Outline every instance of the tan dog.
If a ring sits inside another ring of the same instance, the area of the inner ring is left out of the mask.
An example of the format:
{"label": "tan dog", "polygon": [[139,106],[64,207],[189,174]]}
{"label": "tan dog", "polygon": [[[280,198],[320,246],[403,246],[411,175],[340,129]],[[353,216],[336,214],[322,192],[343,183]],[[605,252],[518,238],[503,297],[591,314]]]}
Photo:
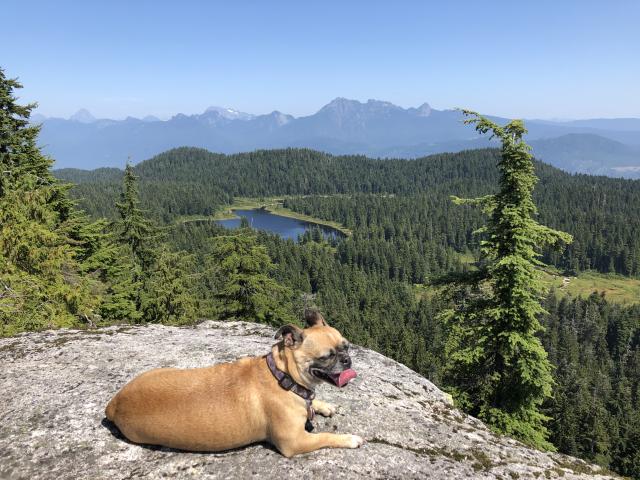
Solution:
{"label": "tan dog", "polygon": [[336,407],[314,399],[313,388],[323,380],[341,387],[355,376],[348,351],[348,343],[336,329],[328,326],[321,315],[316,311],[306,313],[307,327],[303,330],[293,325],[281,326],[276,335],[276,339],[281,339],[271,350],[271,370],[265,357],[246,358],[230,363],[195,369],[180,369],[168,368],[152,370],[137,377],[122,388],[106,406],[106,415],[130,441],[139,443],[152,444],[193,451],[218,451],[231,449],[262,441],[270,441],[284,456],[289,457],[323,448],[356,448],[363,444],[363,439],[356,435],[324,433],[311,434],[305,430],[305,424],[315,411],[324,416],[332,416]]}

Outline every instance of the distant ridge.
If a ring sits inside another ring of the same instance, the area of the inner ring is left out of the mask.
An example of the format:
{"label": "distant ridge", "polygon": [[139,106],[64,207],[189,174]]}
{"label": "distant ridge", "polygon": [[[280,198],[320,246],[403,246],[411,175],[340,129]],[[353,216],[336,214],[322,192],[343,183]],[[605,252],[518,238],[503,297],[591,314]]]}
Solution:
{"label": "distant ridge", "polygon": [[[487,139],[479,137],[474,130],[463,124],[462,114],[456,110],[435,110],[427,103],[411,108],[404,108],[385,101],[370,99],[365,102],[338,97],[311,115],[296,117],[277,111],[261,115],[243,112],[227,107],[211,106],[202,113],[190,115],[178,114],[165,121],[150,116],[140,119],[129,117],[124,120],[97,119],[87,110],[82,109],[68,119],[38,117],[34,122],[43,124],[39,142],[56,161],[56,168],[71,167],[89,169],[114,166],[122,167],[129,156],[137,163],[176,146],[194,146],[222,153],[235,153],[267,148],[304,147],[336,154],[361,154],[373,157],[413,158],[436,153],[453,152],[493,145]],[[576,172],[640,178],[640,119],[595,119],[566,122],[527,120],[528,140],[534,147],[534,153],[553,165],[571,172]],[[490,117],[500,123],[508,122],[506,118]]]}

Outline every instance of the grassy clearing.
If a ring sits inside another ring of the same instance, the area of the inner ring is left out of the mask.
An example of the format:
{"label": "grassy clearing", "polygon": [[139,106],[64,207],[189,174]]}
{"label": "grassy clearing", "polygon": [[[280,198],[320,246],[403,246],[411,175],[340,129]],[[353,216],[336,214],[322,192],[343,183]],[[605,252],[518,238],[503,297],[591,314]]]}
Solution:
{"label": "grassy clearing", "polygon": [[234,199],[233,205],[226,206],[210,216],[199,215],[182,217],[177,220],[181,222],[209,220],[212,221],[238,218],[234,211],[237,210],[262,208],[271,213],[282,216],[292,218],[333,228],[339,231],[345,235],[352,235],[351,231],[340,224],[336,222],[324,220],[299,213],[283,207],[284,197],[251,198],[239,197]]}
{"label": "grassy clearing", "polygon": [[[541,279],[543,283],[549,290],[553,290],[558,298],[567,297],[587,297],[595,292],[599,293],[604,292],[607,300],[611,302],[626,305],[640,303],[640,279],[611,274],[603,274],[590,271],[581,273],[577,276],[566,276],[559,270],[553,267],[547,266],[541,272]],[[421,284],[414,284],[414,292],[416,299],[431,298],[438,293],[438,290],[444,288]],[[462,262],[471,265],[474,261],[472,253],[459,254]]]}
{"label": "grassy clearing", "polygon": [[640,279],[611,274],[603,274],[592,272],[586,272],[580,273],[577,277],[573,276],[566,276],[555,270],[550,269],[546,269],[543,273],[542,280],[548,288],[553,288],[557,296],[560,297],[567,295],[575,297],[577,296],[586,297],[595,292],[599,293],[604,292],[606,300],[621,304],[631,304],[640,302]]}

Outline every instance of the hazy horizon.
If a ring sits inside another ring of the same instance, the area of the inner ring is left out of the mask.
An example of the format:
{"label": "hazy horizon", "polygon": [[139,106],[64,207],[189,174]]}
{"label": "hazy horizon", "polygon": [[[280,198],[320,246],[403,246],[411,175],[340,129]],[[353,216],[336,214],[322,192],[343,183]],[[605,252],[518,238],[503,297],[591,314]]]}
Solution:
{"label": "hazy horizon", "polygon": [[241,2],[230,4],[189,1],[178,5],[167,2],[110,2],[106,4],[9,0],[2,8],[8,18],[25,20],[6,22],[5,37],[19,39],[4,48],[1,66],[9,77],[18,77],[25,87],[19,94],[22,101],[38,101],[42,115],[67,118],[83,107],[99,118],[153,115],[165,119],[177,113],[194,114],[214,104],[256,114],[278,110],[298,117],[312,114],[335,97],[384,100],[406,108],[427,102],[437,110],[464,107],[499,116],[535,119],[568,119],[640,117],[640,63],[637,59],[640,43],[635,31],[640,5],[630,0],[606,4],[591,1],[539,2],[531,4],[459,2],[447,5],[406,2],[402,8],[382,2],[324,2],[320,4]]}

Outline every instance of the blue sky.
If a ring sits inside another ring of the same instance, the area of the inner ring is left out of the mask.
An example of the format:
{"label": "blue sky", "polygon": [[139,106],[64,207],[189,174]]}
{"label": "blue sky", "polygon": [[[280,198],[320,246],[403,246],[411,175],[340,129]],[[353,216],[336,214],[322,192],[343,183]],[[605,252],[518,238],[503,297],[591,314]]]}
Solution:
{"label": "blue sky", "polygon": [[197,113],[212,105],[227,106],[252,113],[267,113],[275,109],[298,116],[312,113],[337,96],[364,100],[376,98],[407,107],[427,102],[437,109],[463,107],[509,117],[543,118],[640,117],[640,2],[636,1],[446,1],[239,1],[66,1],[4,0],[0,64],[8,76],[19,77],[25,87],[20,94],[23,101],[38,100],[41,114],[68,116],[83,106],[99,117],[119,118],[152,114],[165,118],[178,112]]}

